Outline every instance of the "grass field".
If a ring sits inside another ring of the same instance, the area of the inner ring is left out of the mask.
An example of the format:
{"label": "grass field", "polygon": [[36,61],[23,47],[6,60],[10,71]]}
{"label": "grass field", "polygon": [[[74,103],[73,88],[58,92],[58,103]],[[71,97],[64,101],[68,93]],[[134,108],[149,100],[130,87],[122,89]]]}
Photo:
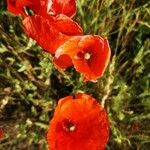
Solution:
{"label": "grass field", "polygon": [[25,35],[22,29],[21,18],[13,15],[6,11],[6,0],[1,0],[0,3],[0,125],[3,129],[4,135],[0,145],[0,150],[46,150],[47,146],[45,138],[49,121],[53,115],[53,111],[57,103],[58,99],[68,95],[73,95],[79,91],[83,91],[92,95],[106,108],[109,117],[111,130],[109,142],[106,149],[109,150],[150,150],[150,37],[150,1],[146,0],[77,0],[77,14],[74,19],[82,26],[85,34],[97,34],[104,37],[107,36],[110,44],[112,53],[109,65],[103,77],[99,79],[97,83],[86,83],[82,82],[82,77],[74,69],[70,68],[63,72],[58,72],[50,61],[51,57],[49,54],[43,52],[36,42]]}

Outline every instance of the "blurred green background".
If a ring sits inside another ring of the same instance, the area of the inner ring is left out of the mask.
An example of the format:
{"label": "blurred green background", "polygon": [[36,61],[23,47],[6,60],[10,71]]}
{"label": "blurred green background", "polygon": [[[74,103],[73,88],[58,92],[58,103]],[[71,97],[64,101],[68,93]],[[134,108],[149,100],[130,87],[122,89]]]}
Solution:
{"label": "blurred green background", "polygon": [[1,0],[0,3],[0,127],[3,128],[4,135],[0,145],[0,150],[46,150],[47,146],[45,138],[49,122],[53,114],[53,111],[59,98],[69,95],[73,95],[78,91],[83,91],[94,96],[101,103],[105,106],[109,116],[111,132],[110,133],[110,139],[106,149],[109,150],[150,150],[150,1],[146,0],[77,0],[77,14],[74,19],[82,26],[85,34],[96,34],[108,37],[112,51],[111,61],[103,77],[99,79],[97,83],[84,83],[82,77],[72,68],[67,69],[66,72],[58,72],[50,61],[51,57],[49,54],[43,52],[36,42],[25,35],[22,29],[20,17],[12,15],[6,11],[6,0]]}

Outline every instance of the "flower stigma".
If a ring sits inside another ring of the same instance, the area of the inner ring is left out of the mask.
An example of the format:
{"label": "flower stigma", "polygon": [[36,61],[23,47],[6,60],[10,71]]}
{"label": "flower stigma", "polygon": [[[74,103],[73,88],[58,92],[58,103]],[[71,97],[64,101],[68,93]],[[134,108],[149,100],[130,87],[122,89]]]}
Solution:
{"label": "flower stigma", "polygon": [[91,54],[88,52],[87,51],[84,55],[84,58],[85,60],[89,60],[91,58]]}
{"label": "flower stigma", "polygon": [[74,132],[76,130],[76,126],[74,122],[68,119],[65,119],[63,122],[62,127],[63,125],[63,130],[65,130],[67,132]]}

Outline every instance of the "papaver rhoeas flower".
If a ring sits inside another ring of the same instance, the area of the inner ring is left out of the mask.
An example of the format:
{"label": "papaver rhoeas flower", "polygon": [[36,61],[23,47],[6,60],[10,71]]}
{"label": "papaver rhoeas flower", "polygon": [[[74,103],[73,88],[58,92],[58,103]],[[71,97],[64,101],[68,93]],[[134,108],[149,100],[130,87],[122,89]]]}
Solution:
{"label": "papaver rhoeas flower", "polygon": [[[67,16],[63,14],[63,12],[67,12],[69,5],[72,9],[72,2],[66,0],[63,4],[61,1],[41,0],[7,0],[8,6],[8,10],[11,12],[15,14],[21,14],[23,18],[23,27],[25,32],[32,38],[37,41],[38,44],[46,51],[53,54],[58,47],[62,44],[68,39],[71,38],[68,36],[81,35],[82,33],[82,29],[77,23]],[[53,4],[55,3],[60,5],[62,6],[64,11],[60,14],[52,15],[51,14],[48,9],[55,5]],[[32,12],[32,13],[31,17],[30,15],[30,8]]]}
{"label": "papaver rhoeas flower", "polygon": [[69,17],[73,17],[75,15],[76,11],[76,0],[48,0],[49,2],[48,10],[49,12],[51,11],[54,15],[63,14]]}
{"label": "papaver rhoeas flower", "polygon": [[29,36],[35,40],[36,40],[39,45],[48,52],[51,53],[55,53],[55,50],[62,44],[67,41],[70,37],[66,35],[80,35],[82,32],[82,30],[78,24],[66,16],[66,17],[63,15],[59,15],[56,17],[48,16],[45,18],[41,16],[37,15],[35,15],[33,16],[26,17],[23,21],[23,24],[24,30],[28,35]]}
{"label": "papaver rhoeas flower", "polygon": [[72,65],[74,65],[75,68],[78,72],[82,73],[86,81],[87,80],[94,81],[98,79],[98,78],[102,76],[108,64],[110,57],[110,48],[107,39],[99,36],[93,35],[86,35],[84,36],[77,36],[72,38],[66,42],[56,50],[55,56],[53,60],[53,61],[59,69],[64,69]]}
{"label": "papaver rhoeas flower", "polygon": [[7,0],[7,7],[8,11],[9,11],[17,15],[20,14],[24,17],[27,16],[28,16],[28,14],[25,9],[27,7],[31,9],[34,13],[34,14],[43,15],[41,16],[52,15],[50,14],[57,16],[55,15],[62,14],[63,14],[69,17],[71,17],[75,15],[76,9],[76,5],[75,0],[42,0]]}
{"label": "papaver rhoeas flower", "polygon": [[108,140],[109,134],[109,125],[107,116],[105,111],[99,104],[95,99],[88,95],[84,94],[78,94],[74,100],[72,96],[70,96],[60,99],[60,100],[57,107],[56,108],[54,114],[54,116],[50,122],[49,131],[48,129],[47,139],[49,147],[50,150],[104,150],[105,147]]}

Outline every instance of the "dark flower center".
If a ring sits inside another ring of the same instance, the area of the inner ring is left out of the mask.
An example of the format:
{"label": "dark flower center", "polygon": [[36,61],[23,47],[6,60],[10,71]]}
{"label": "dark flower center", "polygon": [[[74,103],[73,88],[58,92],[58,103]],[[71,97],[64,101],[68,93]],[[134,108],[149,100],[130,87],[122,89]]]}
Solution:
{"label": "dark flower center", "polygon": [[76,129],[76,124],[72,121],[68,119],[64,119],[62,123],[63,130],[67,132],[74,132]]}
{"label": "dark flower center", "polygon": [[87,51],[88,52],[79,52],[77,55],[77,59],[83,59],[87,61],[91,59],[92,55],[92,53],[91,53]]}

